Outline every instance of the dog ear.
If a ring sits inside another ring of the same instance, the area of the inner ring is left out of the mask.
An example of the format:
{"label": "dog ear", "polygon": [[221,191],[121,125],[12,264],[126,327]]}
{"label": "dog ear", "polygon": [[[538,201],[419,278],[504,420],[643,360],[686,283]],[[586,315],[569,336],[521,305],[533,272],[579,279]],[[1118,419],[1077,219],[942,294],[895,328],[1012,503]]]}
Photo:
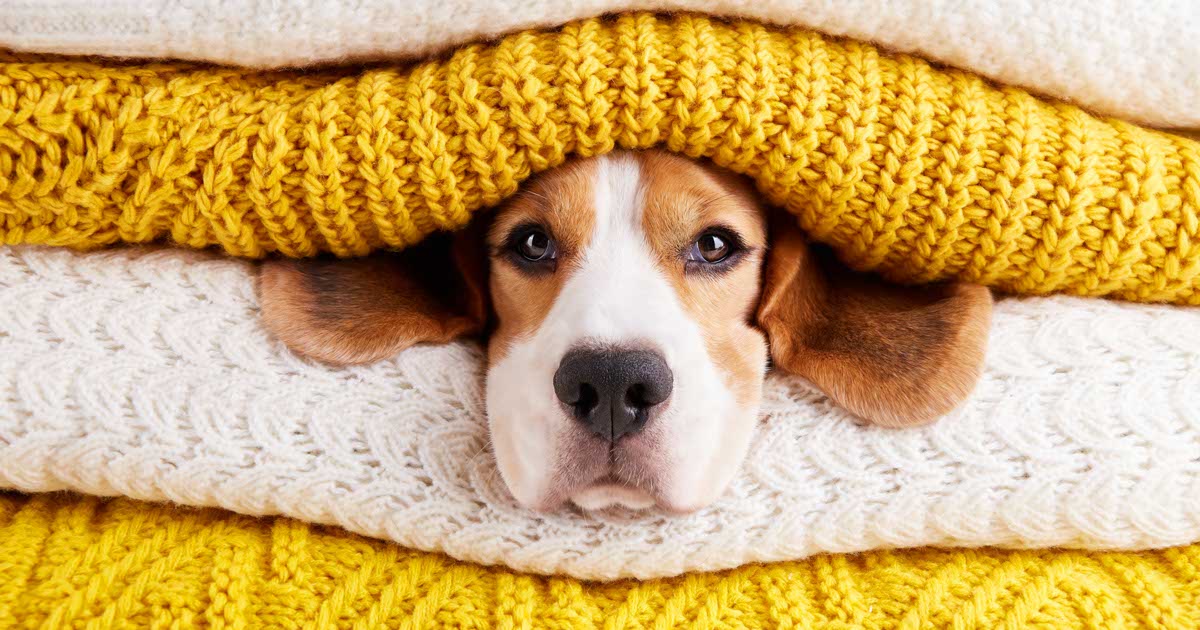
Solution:
{"label": "dog ear", "polygon": [[774,367],[805,378],[824,391],[835,402],[870,423],[891,427],[913,426],[931,421],[959,405],[973,389],[982,369],[992,308],[991,291],[981,286],[958,282],[916,287],[890,285],[868,275],[851,272],[839,264],[830,253],[808,247],[792,216],[773,219],[764,287],[756,317],[768,337]]}
{"label": "dog ear", "polygon": [[264,263],[260,275],[260,296],[265,327],[296,353],[335,364],[367,363],[389,357],[417,343],[440,343],[482,332],[489,313],[486,284],[487,265],[481,226],[474,225],[455,234],[436,234],[399,253],[378,254],[359,259],[330,259],[272,260]]}

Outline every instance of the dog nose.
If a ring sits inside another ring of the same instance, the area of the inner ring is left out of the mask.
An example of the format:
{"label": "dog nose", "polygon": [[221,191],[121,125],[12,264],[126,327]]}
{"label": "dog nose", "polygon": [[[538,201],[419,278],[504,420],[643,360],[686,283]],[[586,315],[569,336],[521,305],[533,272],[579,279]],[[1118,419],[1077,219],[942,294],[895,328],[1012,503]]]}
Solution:
{"label": "dog nose", "polygon": [[611,441],[640,430],[645,426],[654,408],[668,399],[673,389],[673,374],[660,353],[644,350],[596,349],[574,349],[565,355],[554,377],[554,388],[557,396],[590,431]]}

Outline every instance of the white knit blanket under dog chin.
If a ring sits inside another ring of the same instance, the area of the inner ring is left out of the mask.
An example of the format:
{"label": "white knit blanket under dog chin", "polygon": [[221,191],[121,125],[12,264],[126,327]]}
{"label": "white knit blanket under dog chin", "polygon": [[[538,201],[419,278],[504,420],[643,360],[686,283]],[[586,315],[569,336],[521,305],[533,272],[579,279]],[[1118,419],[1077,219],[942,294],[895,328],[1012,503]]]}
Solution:
{"label": "white knit blanket under dog chin", "polygon": [[477,562],[592,579],[663,576],[834,552],[923,545],[1152,549],[1200,540],[1200,310],[1066,298],[1006,299],[997,304],[986,372],[966,407],[930,427],[901,431],[861,427],[802,383],[779,376],[767,379],[763,422],[741,475],[717,504],[687,517],[617,511],[590,515],[567,509],[547,517],[518,508],[503,485],[487,447],[480,348],[471,343],[416,348],[377,364],[340,370],[295,357],[260,326],[253,264],[194,252],[133,250],[86,254],[43,248],[0,248],[0,487],[28,491],[69,490],[226,508],[248,514],[285,514]]}

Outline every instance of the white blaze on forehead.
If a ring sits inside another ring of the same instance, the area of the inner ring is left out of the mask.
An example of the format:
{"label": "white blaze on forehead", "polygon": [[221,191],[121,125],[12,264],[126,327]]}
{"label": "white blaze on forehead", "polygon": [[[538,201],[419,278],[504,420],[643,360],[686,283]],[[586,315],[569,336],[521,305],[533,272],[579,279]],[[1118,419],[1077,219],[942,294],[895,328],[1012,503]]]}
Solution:
{"label": "white blaze on forehead", "polygon": [[[547,324],[560,327],[561,342],[571,345],[588,342],[622,345],[640,343],[665,353],[668,364],[672,363],[669,332],[689,323],[674,290],[658,268],[643,230],[644,195],[639,164],[631,155],[599,159],[594,184],[594,228],[570,278],[564,285]],[[555,348],[565,353],[568,348]]]}
{"label": "white blaze on forehead", "polygon": [[[640,347],[661,352],[674,376],[674,391],[664,411],[648,427],[662,440],[657,461],[646,463],[659,471],[659,485],[666,488],[676,504],[701,504],[712,500],[736,469],[749,438],[739,427],[730,426],[732,418],[744,413],[707,352],[701,327],[688,316],[643,232],[644,192],[640,161],[628,154],[597,159],[593,183],[594,228],[582,252],[558,273],[569,274],[547,316],[531,337],[514,342],[507,354],[489,370],[488,402],[494,441],[502,473],[517,498],[528,504],[548,494],[560,461],[569,460],[572,454],[558,452],[565,432],[579,430],[574,420],[563,413],[552,389],[553,375],[566,352],[583,345]],[[602,498],[588,496],[589,507],[603,505]],[[629,503],[616,495],[612,501]]]}

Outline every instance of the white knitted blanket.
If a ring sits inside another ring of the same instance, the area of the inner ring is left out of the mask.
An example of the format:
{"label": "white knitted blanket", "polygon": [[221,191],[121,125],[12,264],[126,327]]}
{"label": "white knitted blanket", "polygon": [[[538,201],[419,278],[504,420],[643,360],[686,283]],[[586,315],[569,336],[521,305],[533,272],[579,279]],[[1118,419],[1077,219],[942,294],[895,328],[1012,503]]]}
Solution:
{"label": "white knitted blanket", "polygon": [[260,325],[253,264],[183,250],[131,250],[89,254],[27,247],[0,249],[0,487],[29,491],[70,490],[226,508],[248,514],[284,514],[478,562],[584,578],[651,577],[837,552],[920,545],[1057,546],[1126,549],[1161,547],[1200,540],[1200,310],[1069,298],[1007,299],[997,303],[990,353],[982,382],[964,409],[927,428],[899,431],[861,427],[799,381],[769,378],[762,426],[740,478],[716,505],[685,518],[617,511],[589,516],[569,509],[546,517],[522,510],[508,496],[489,452],[482,405],[481,350],[473,343],[415,348],[388,362],[338,370],[298,358],[268,336]]}
{"label": "white knitted blanket", "polygon": [[6,0],[0,3],[0,46],[25,51],[191,59],[256,66],[300,65],[349,59],[424,56],[466,42],[526,28],[556,26],[573,19],[626,10],[695,11],[810,27],[827,33],[867,40],[976,72],[1003,83],[1019,85],[1105,113],[1159,127],[1200,127],[1200,2],[1191,0],[742,0]]}

